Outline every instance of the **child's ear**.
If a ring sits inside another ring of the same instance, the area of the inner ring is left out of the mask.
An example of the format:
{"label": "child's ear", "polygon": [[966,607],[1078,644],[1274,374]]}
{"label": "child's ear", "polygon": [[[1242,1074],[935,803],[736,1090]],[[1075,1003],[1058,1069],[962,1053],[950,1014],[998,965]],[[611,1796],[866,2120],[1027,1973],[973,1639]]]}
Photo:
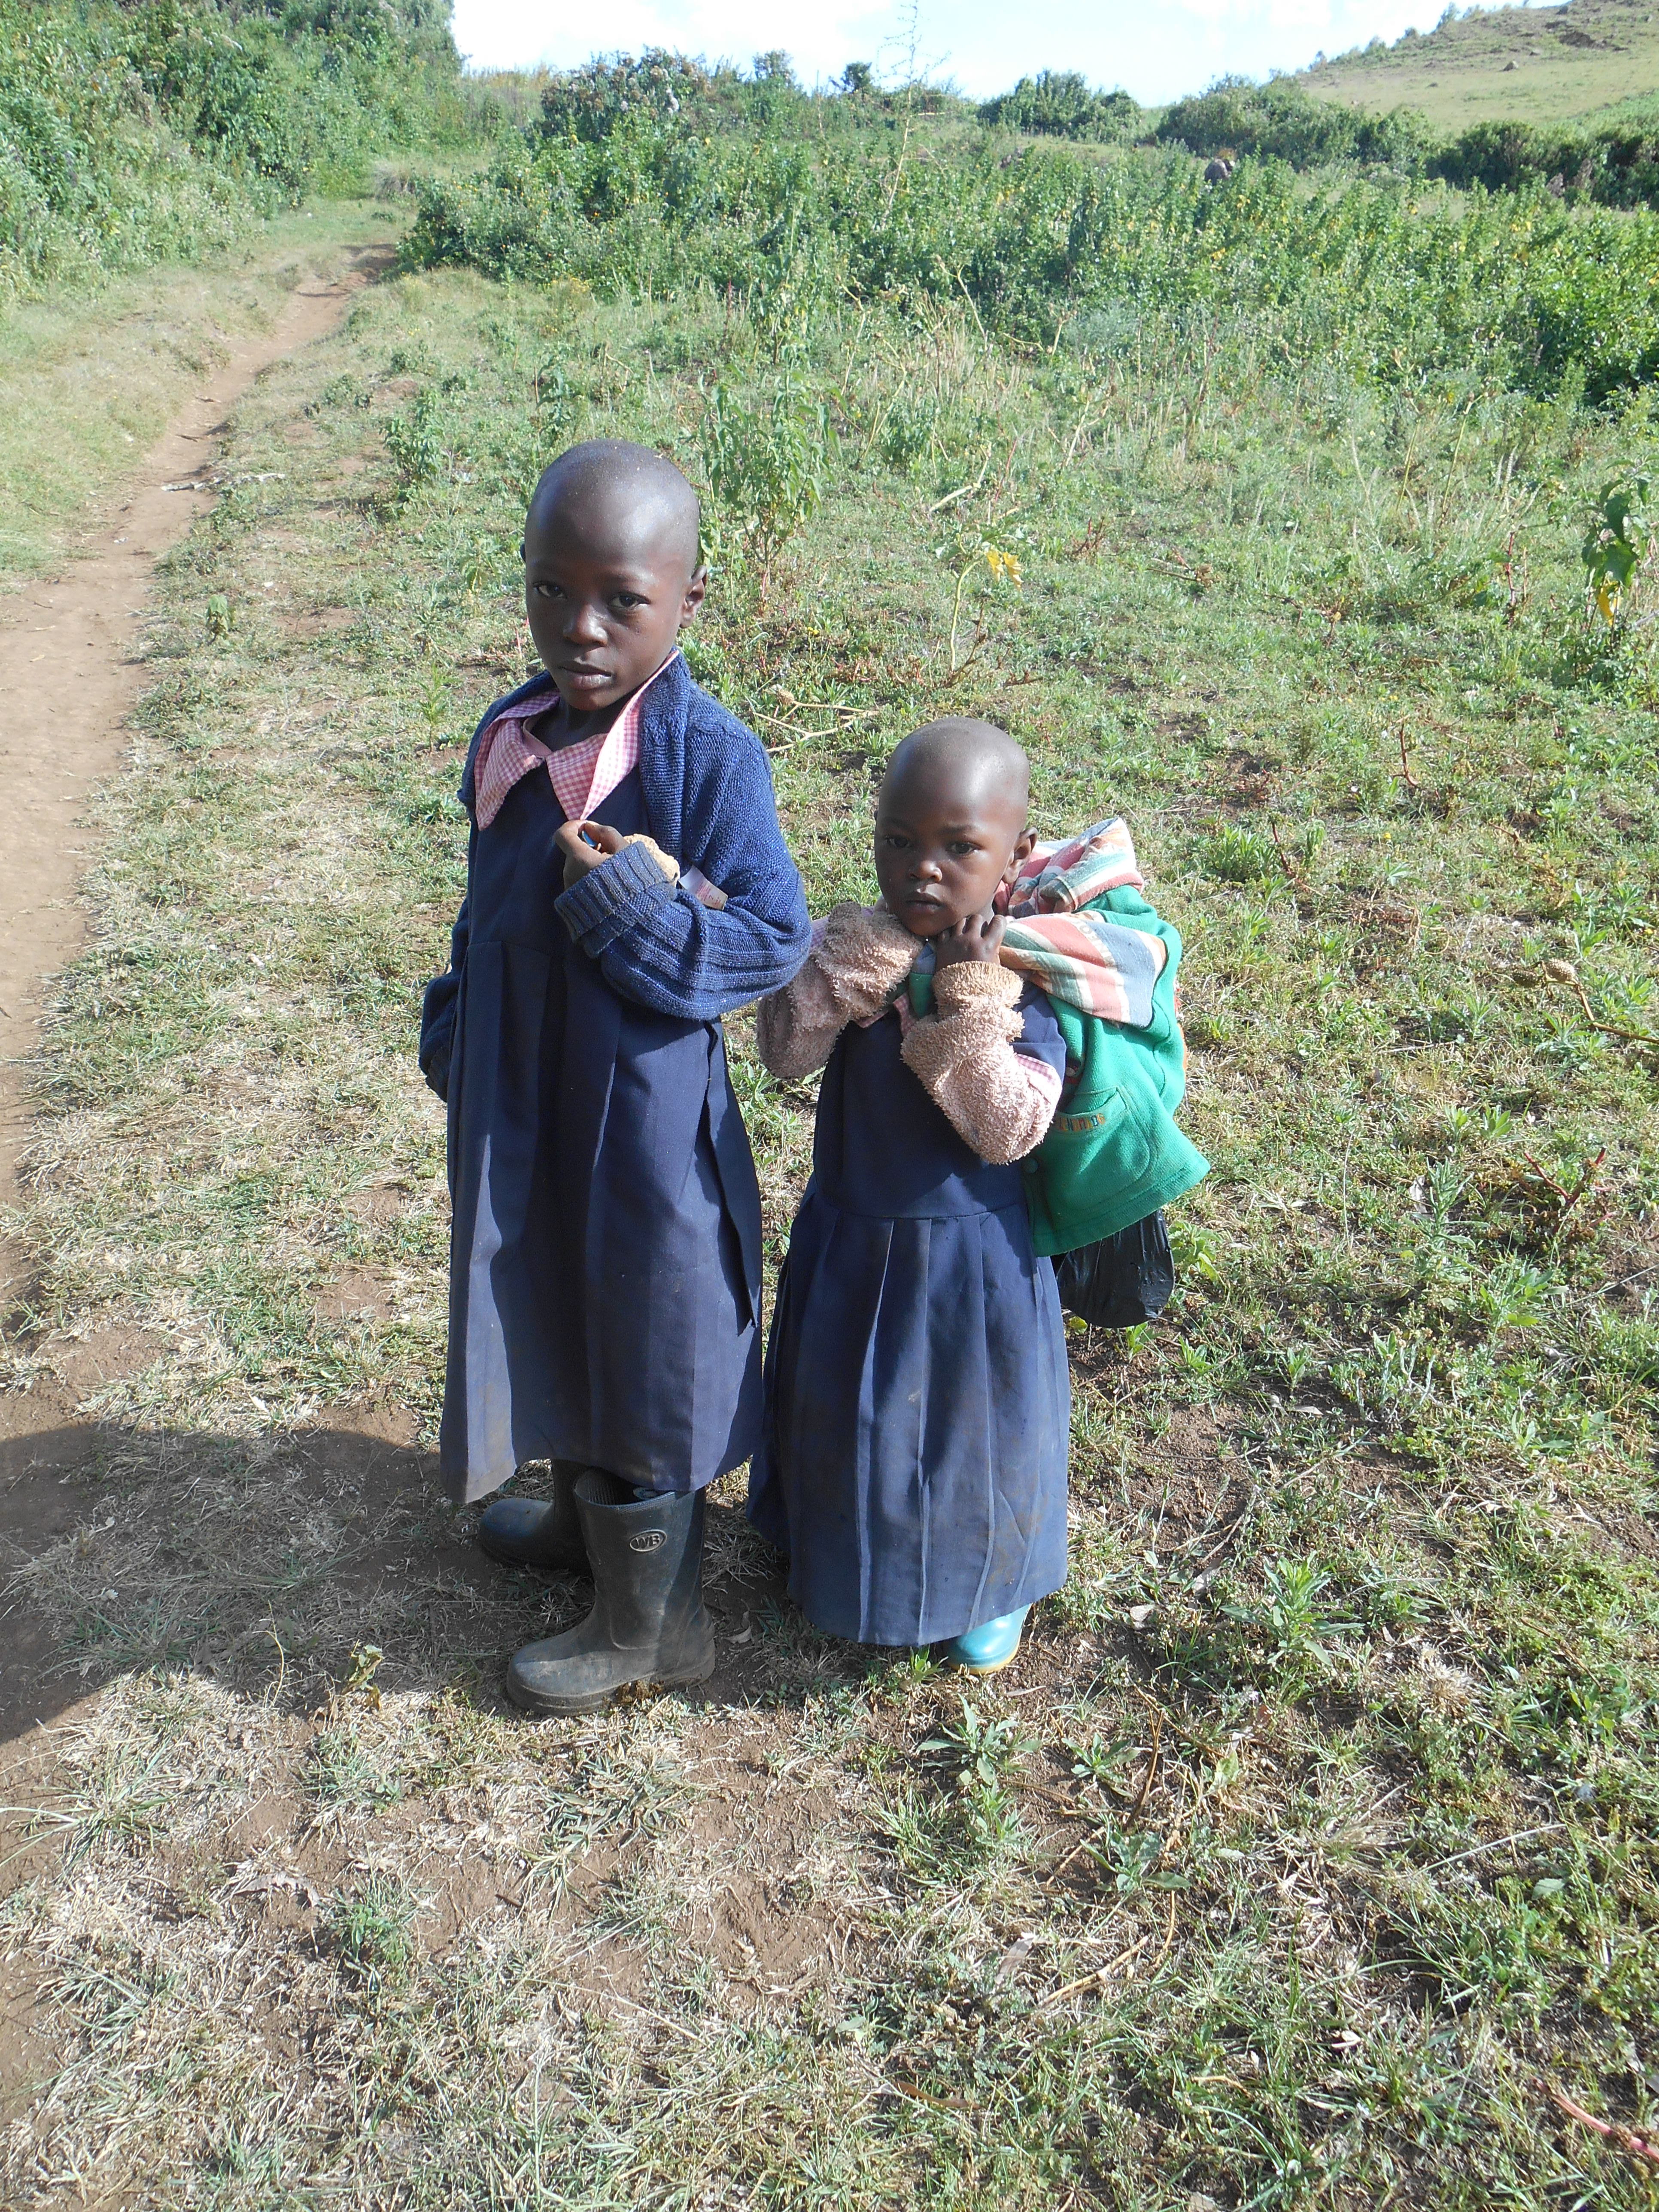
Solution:
{"label": "child's ear", "polygon": [[1002,879],[1005,884],[1012,884],[1021,866],[1030,854],[1036,842],[1035,833],[1028,827],[1016,842],[1009,861],[1004,872]]}
{"label": "child's ear", "polygon": [[683,597],[678,627],[683,629],[694,621],[706,597],[709,580],[707,564],[698,568],[688,582]]}

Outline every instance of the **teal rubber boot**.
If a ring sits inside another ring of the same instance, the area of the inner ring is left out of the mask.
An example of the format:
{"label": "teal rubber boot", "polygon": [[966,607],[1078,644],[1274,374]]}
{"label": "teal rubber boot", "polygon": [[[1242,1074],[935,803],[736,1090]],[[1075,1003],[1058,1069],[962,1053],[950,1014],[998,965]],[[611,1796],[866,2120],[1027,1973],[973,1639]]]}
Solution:
{"label": "teal rubber boot", "polygon": [[1007,1667],[1018,1653],[1023,1629],[1030,1607],[1024,1607],[1006,1615],[996,1617],[975,1627],[945,1644],[942,1656],[947,1664],[979,1674],[992,1674]]}

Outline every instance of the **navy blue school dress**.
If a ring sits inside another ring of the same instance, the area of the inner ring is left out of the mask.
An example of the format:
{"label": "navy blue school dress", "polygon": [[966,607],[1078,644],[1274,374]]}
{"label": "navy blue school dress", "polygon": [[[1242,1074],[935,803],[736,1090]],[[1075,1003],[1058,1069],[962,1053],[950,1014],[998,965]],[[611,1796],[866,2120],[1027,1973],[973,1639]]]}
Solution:
{"label": "navy blue school dress", "polygon": [[727,1079],[720,1012],[787,981],[810,945],[804,899],[776,826],[768,765],[757,741],[673,668],[654,687],[641,730],[641,762],[594,813],[621,832],[643,831],[728,890],[728,909],[710,911],[631,848],[567,892],[555,835],[566,818],[544,771],[524,775],[487,830],[474,830],[451,971],[428,991],[421,1062],[447,1103],[453,1216],[449,1338],[440,1456],[446,1487],[459,1502],[487,1496],[532,1458],[571,1460],[667,1492],[698,1489],[750,1456],[760,1432],[760,1206],[745,1130]]}
{"label": "navy blue school dress", "polygon": [[[811,1180],[793,1225],[769,1345],[765,1431],[750,1474],[749,1517],[790,1559],[790,1595],[821,1630],[860,1642],[896,1646],[946,1640],[1059,1589],[1066,1579],[1069,1384],[1062,1320],[1050,1261],[1034,1255],[1019,1166],[988,1164],[970,1149],[901,1057],[900,1018],[892,1012],[866,1029],[850,1025],[840,1036],[821,1080]],[[1020,1048],[1064,1073],[1064,1046],[1045,996],[1027,986]]]}

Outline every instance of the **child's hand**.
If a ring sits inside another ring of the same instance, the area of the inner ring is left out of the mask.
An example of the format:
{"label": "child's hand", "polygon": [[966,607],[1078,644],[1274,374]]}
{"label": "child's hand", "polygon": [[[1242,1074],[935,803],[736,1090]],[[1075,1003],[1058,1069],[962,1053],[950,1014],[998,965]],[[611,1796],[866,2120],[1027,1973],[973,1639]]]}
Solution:
{"label": "child's hand", "polygon": [[592,820],[562,824],[556,833],[556,842],[564,856],[564,888],[570,890],[594,868],[623,848],[623,836],[610,825]]}
{"label": "child's hand", "polygon": [[1006,928],[1006,919],[988,909],[983,914],[970,915],[931,939],[938,968],[963,963],[996,963]]}

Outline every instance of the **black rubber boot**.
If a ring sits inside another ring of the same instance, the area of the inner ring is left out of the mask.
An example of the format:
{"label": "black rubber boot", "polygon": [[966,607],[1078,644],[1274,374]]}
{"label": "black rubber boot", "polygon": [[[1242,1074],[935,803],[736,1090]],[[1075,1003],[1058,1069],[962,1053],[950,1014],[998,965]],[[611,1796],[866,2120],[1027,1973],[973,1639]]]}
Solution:
{"label": "black rubber boot", "polygon": [[659,1495],[636,1501],[633,1486],[596,1469],[580,1474],[574,1492],[595,1586],[595,1606],[580,1625],[562,1635],[529,1644],[515,1654],[507,1673],[507,1691],[514,1703],[531,1711],[560,1714],[592,1711],[631,1684],[676,1685],[706,1680],[715,1667],[714,1638],[702,1599],[703,1494]]}
{"label": "black rubber boot", "polygon": [[579,1462],[553,1462],[554,1491],[546,1499],[499,1496],[486,1507],[477,1528],[477,1541],[488,1555],[505,1564],[548,1571],[588,1572],[589,1567],[574,1494],[576,1480],[585,1471]]}

